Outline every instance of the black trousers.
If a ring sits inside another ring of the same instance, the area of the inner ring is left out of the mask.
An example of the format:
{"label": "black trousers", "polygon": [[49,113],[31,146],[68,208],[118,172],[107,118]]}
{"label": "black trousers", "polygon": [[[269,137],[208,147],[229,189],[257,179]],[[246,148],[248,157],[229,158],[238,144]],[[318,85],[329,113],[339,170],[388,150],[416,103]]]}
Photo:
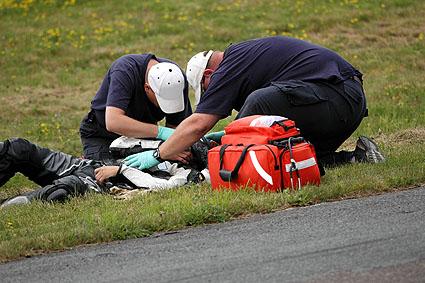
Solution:
{"label": "black trousers", "polygon": [[367,114],[366,101],[362,85],[359,80],[350,79],[336,83],[324,81],[307,82],[295,80],[283,82],[274,82],[268,87],[256,90],[249,95],[236,118],[240,118],[255,114],[278,115],[294,120],[302,135],[315,146],[318,159],[322,166],[329,167],[350,162],[353,153],[344,151],[335,152],[338,148],[357,128]]}
{"label": "black trousers", "polygon": [[0,187],[4,184],[17,173],[20,172],[34,182],[42,187],[29,193],[25,194],[30,200],[35,199],[50,201],[61,201],[66,199],[71,196],[76,196],[84,194],[91,189],[98,191],[102,190],[96,183],[94,173],[94,169],[102,165],[99,163],[74,157],[65,153],[52,151],[49,149],[41,147],[24,139],[18,138],[13,138],[0,143]]}
{"label": "black trousers", "polygon": [[83,145],[84,157],[88,159],[107,162],[113,160],[113,157],[109,149],[109,147],[113,140],[119,137],[119,135],[109,132],[99,123],[94,110],[91,110],[83,119],[80,124],[80,137]]}

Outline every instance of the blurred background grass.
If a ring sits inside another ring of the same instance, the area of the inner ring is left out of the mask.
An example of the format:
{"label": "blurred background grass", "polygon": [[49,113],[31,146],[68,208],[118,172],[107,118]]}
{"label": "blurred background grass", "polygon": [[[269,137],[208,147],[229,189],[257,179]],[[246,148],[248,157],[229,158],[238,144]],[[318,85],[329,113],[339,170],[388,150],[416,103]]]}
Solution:
{"label": "blurred background grass", "polygon": [[276,35],[288,35],[311,41],[337,51],[365,74],[365,88],[367,92],[371,117],[364,122],[358,132],[371,135],[424,125],[424,77],[425,59],[424,36],[424,2],[403,0],[371,1],[337,1],[333,0],[295,1],[170,1],[163,0],[149,1],[124,0],[120,1],[33,0],[0,0],[0,28],[1,32],[0,51],[0,138],[19,136],[77,155],[82,153],[77,131],[80,121],[89,108],[89,104],[110,64],[122,54],[152,52],[159,56],[173,59],[184,68],[187,61],[194,53],[207,49],[225,49],[230,43],[257,37]]}

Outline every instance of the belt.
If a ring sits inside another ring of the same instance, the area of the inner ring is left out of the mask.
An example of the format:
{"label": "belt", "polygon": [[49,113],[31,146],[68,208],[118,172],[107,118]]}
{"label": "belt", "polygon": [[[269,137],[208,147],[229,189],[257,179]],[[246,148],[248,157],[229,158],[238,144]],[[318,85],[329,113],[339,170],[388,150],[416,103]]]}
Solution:
{"label": "belt", "polygon": [[357,76],[353,76],[352,79],[356,81],[362,85],[363,85],[363,83],[362,79],[361,79]]}

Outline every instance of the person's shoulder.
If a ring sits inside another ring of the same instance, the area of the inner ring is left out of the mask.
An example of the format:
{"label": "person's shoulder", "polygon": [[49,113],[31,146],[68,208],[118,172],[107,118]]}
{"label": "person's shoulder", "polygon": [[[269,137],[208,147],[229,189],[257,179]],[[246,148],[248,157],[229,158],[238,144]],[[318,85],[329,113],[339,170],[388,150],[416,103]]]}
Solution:
{"label": "person's shoulder", "polygon": [[[277,44],[293,43],[304,44],[310,44],[309,42],[295,38],[286,36],[268,36],[270,37],[265,37],[250,39],[234,44],[235,46],[240,45],[244,46],[249,45],[247,46],[256,45],[261,45],[266,44],[270,45]],[[232,45],[228,46],[231,47]]]}
{"label": "person's shoulder", "polygon": [[142,62],[146,60],[149,56],[153,56],[150,54],[127,54],[120,57],[114,61],[115,64],[136,62]]}
{"label": "person's shoulder", "polygon": [[277,42],[289,40],[291,39],[289,37],[281,36],[271,36],[269,37],[265,37],[246,39],[246,40],[235,43],[230,43],[227,48],[227,49],[239,46],[255,45],[267,42]]}
{"label": "person's shoulder", "polygon": [[132,69],[137,66],[140,66],[144,64],[147,64],[148,59],[154,55],[148,54],[127,54],[120,57],[113,62],[111,66],[111,71],[118,71],[116,70],[125,71],[131,69]]}

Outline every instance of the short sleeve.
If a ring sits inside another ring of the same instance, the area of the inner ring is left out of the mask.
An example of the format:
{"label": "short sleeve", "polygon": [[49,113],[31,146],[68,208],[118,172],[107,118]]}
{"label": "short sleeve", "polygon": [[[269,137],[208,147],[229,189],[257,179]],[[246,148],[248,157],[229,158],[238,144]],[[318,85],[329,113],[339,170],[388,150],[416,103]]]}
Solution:
{"label": "short sleeve", "polygon": [[111,72],[110,77],[110,83],[108,93],[106,106],[111,106],[119,108],[125,111],[127,110],[129,104],[133,94],[134,90],[134,82],[126,72],[116,70]]}

